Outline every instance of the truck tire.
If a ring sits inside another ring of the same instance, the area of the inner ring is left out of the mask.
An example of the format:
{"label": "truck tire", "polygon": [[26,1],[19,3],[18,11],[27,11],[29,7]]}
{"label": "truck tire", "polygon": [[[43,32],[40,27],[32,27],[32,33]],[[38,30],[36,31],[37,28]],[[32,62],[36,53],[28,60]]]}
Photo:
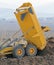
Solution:
{"label": "truck tire", "polygon": [[23,57],[25,54],[25,50],[22,45],[19,45],[15,47],[13,51],[13,56],[19,59],[23,58]]}
{"label": "truck tire", "polygon": [[37,54],[37,50],[36,46],[35,46],[32,44],[28,44],[26,48],[26,54],[29,56],[35,56]]}

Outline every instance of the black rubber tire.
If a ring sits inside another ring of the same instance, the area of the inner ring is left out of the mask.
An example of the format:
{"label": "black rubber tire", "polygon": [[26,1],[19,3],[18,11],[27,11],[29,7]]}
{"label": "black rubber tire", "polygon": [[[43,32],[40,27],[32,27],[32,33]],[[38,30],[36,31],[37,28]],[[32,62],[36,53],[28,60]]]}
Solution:
{"label": "black rubber tire", "polygon": [[[28,44],[26,48],[26,54],[29,56],[36,56],[37,52],[37,50],[36,46],[35,46],[32,44]],[[34,49],[34,53],[32,54],[29,53],[29,49],[32,48]]]}
{"label": "black rubber tire", "polygon": [[[13,51],[13,56],[19,59],[23,58],[23,57],[25,54],[25,50],[22,45],[19,45],[15,47]],[[17,54],[18,49],[21,49],[22,50],[22,54],[20,55]]]}

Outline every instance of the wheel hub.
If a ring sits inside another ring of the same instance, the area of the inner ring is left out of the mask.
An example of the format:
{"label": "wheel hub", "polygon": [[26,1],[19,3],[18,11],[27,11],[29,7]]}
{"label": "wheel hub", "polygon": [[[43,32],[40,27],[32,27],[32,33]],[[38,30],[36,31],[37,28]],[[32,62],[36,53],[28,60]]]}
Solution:
{"label": "wheel hub", "polygon": [[18,55],[22,55],[22,50],[20,49],[18,49],[17,53]]}
{"label": "wheel hub", "polygon": [[30,48],[29,52],[31,53],[29,54],[34,54],[35,50],[32,48]]}

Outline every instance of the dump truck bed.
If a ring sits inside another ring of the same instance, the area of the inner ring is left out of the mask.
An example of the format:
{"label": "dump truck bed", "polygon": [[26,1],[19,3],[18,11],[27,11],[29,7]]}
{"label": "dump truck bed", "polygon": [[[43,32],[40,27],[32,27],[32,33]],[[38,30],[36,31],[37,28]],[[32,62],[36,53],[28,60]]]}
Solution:
{"label": "dump truck bed", "polygon": [[19,22],[19,24],[24,35],[24,36],[28,42],[34,44],[39,50],[43,50],[44,49],[46,45],[46,41],[45,37],[43,33],[43,31],[36,16],[33,8],[31,4],[29,3],[26,4],[25,2],[22,6],[17,9],[16,10],[15,14],[18,22]]}

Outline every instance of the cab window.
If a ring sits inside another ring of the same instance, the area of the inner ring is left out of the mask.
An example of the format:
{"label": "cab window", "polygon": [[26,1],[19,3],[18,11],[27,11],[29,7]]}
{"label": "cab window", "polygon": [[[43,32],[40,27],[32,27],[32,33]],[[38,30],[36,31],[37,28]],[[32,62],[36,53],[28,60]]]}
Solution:
{"label": "cab window", "polygon": [[24,14],[21,14],[21,20],[25,20],[24,19],[26,15],[26,13],[22,13]]}
{"label": "cab window", "polygon": [[32,15],[33,13],[31,6],[28,10]]}

